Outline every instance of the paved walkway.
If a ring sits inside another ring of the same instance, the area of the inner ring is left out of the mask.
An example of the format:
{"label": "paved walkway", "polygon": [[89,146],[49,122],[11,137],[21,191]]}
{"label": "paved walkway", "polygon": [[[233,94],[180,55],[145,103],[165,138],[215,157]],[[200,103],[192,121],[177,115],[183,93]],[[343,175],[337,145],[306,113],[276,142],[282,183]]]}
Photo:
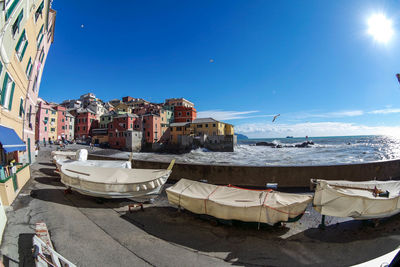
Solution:
{"label": "paved walkway", "polygon": [[57,251],[79,266],[221,266],[226,265],[271,266],[315,265],[338,266],[355,264],[385,254],[400,245],[400,215],[384,221],[376,228],[351,220],[339,220],[331,218],[326,219],[329,225],[325,231],[317,229],[320,217],[311,207],[299,222],[279,228],[263,226],[259,231],[256,225],[242,224],[226,225],[186,212],[179,212],[168,204],[165,193],[152,204],[147,205],[144,212],[140,211],[129,213],[127,206],[130,202],[126,200],[121,201],[109,200],[100,203],[93,198],[75,193],[65,195],[63,186],[58,176],[53,173],[54,167],[50,162],[50,148],[40,150],[38,162],[32,165],[32,178],[21,191],[19,196],[7,212],[8,221],[1,248],[1,252],[5,266],[32,266],[31,248],[35,222],[46,221],[53,242]]}

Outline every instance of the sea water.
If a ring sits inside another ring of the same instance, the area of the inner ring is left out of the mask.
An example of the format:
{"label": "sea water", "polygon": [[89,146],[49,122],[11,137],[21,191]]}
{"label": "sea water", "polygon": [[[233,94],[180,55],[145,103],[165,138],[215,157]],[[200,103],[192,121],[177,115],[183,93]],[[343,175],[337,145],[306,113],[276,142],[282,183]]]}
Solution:
{"label": "sea water", "polygon": [[[400,159],[400,138],[385,136],[348,136],[344,137],[310,137],[307,141],[313,141],[315,144],[307,148],[286,147],[278,148],[263,146],[254,146],[258,141],[271,142],[282,145],[293,145],[300,144],[307,140],[304,138],[286,138],[264,139],[257,139],[239,140],[233,152],[213,152],[206,149],[196,149],[181,155],[158,153],[133,153],[133,158],[146,160],[167,162],[174,158],[179,162],[230,165],[264,166],[289,165],[327,165],[338,164],[361,163],[387,160],[396,159]],[[121,152],[114,156],[123,157],[128,157],[130,152]]]}

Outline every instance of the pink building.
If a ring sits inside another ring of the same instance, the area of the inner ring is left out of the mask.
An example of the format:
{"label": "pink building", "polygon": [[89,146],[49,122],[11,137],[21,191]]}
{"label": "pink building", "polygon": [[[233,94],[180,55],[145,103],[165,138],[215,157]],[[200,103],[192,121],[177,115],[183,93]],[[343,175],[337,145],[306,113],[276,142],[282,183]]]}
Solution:
{"label": "pink building", "polygon": [[48,134],[50,130],[49,127],[50,122],[49,121],[49,115],[51,107],[48,103],[41,99],[39,99],[38,102],[38,107],[36,112],[35,133],[35,141],[39,140],[41,144],[47,142],[49,136]]}
{"label": "pink building", "polygon": [[[35,112],[37,112],[36,108],[38,103],[38,96],[43,70],[49,49],[54,39],[54,33],[56,12],[50,8],[49,9],[48,18],[45,24],[44,34],[42,40],[38,45],[37,52],[34,58],[31,58],[25,71],[28,79],[28,86],[27,95],[24,102],[24,116],[23,137],[28,147],[29,154],[28,155],[30,163],[36,160],[34,155],[35,149],[35,144],[34,140],[39,140],[38,136],[46,136],[47,141],[47,137],[45,129],[36,129],[37,125],[45,127],[42,122],[37,124],[35,121]],[[41,27],[37,27],[37,33],[38,35]],[[44,138],[40,138],[41,143]]]}

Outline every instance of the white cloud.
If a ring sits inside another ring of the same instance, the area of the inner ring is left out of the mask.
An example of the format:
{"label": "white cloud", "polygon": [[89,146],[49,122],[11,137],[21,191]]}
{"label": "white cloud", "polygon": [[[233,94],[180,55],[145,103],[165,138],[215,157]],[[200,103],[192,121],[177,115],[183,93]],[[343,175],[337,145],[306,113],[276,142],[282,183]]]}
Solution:
{"label": "white cloud", "polygon": [[301,113],[296,113],[295,117],[300,118],[313,118],[311,117],[318,118],[332,118],[345,117],[349,117],[360,116],[364,114],[364,111],[360,110],[347,110],[345,111],[341,111],[322,113],[309,113],[305,112]]}
{"label": "white cloud", "polygon": [[318,122],[314,123],[283,124],[259,123],[249,123],[235,126],[235,132],[241,133],[253,138],[276,137],[284,137],[289,135],[294,136],[339,136],[362,135],[398,135],[400,132],[400,127],[376,126],[369,126],[352,123],[332,122]]}
{"label": "white cloud", "polygon": [[217,120],[224,120],[245,119],[250,118],[265,117],[271,117],[275,115],[250,115],[252,114],[260,112],[258,111],[233,111],[213,110],[209,110],[207,111],[201,111],[197,113],[197,118],[205,118],[209,117],[213,118]]}
{"label": "white cloud", "polygon": [[367,113],[374,114],[387,114],[396,113],[400,113],[400,108],[388,108],[386,109],[374,110]]}

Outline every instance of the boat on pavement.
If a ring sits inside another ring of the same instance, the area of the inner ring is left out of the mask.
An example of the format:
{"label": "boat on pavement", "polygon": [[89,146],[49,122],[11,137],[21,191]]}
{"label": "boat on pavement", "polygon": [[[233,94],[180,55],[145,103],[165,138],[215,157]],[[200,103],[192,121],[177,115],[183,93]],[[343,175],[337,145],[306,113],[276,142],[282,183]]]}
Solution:
{"label": "boat on pavement", "polygon": [[323,215],[339,217],[351,217],[355,219],[377,219],[391,216],[400,212],[400,181],[377,181],[375,180],[371,181],[357,182],[337,180],[311,180],[316,185],[313,205],[316,210]]}
{"label": "boat on pavement", "polygon": [[284,193],[272,190],[254,190],[246,189],[230,186],[220,186],[184,179],[182,179],[174,185],[166,189],[169,202],[197,214],[206,214],[220,219],[229,220],[237,220],[247,222],[255,222],[271,224],[272,225],[279,222],[292,222],[300,219],[306,210],[308,204],[312,202],[312,195],[304,194],[300,194]]}
{"label": "boat on pavement", "polygon": [[164,185],[171,173],[175,160],[172,160],[167,169],[140,169],[118,168],[114,168],[94,166],[81,166],[74,164],[63,164],[60,170],[61,182],[69,188],[82,194],[96,197],[109,198],[129,198],[135,200],[147,200],[155,197],[160,194]]}

